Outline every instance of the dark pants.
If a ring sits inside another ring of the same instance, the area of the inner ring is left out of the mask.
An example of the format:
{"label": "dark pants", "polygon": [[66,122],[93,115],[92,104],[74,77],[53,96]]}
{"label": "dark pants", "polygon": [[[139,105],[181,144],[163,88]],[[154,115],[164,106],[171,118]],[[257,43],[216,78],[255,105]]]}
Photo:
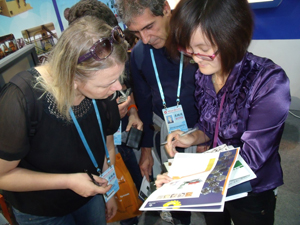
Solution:
{"label": "dark pants", "polygon": [[179,223],[181,224],[188,225],[191,223],[191,212],[187,211],[171,211],[171,213],[175,223],[175,225]]}
{"label": "dark pants", "polygon": [[205,219],[207,225],[231,225],[231,219],[235,225],[274,225],[274,214],[276,203],[276,197],[272,189],[258,194],[253,193],[249,193],[247,197],[235,200],[229,201],[225,203],[224,212],[218,212],[204,213]]}
{"label": "dark pants", "polygon": [[136,186],[138,193],[141,186],[142,179],[143,179],[141,174],[139,166],[134,153],[133,149],[128,147],[125,145],[118,145],[117,147],[118,151],[121,155],[124,162]]}
{"label": "dark pants", "polygon": [[104,200],[102,195],[96,195],[84,205],[80,208],[73,212],[64,216],[59,217],[39,216],[32,215],[21,212],[13,207],[13,212],[17,221],[21,225],[54,225],[52,224],[59,225],[78,225],[76,224],[93,225],[106,224],[105,213],[105,205]]}

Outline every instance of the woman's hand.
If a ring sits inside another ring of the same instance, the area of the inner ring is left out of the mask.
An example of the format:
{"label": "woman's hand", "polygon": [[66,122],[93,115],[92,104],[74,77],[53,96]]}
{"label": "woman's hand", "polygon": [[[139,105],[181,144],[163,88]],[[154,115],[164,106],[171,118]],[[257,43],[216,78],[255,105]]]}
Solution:
{"label": "woman's hand", "polygon": [[106,221],[108,221],[113,218],[116,214],[117,210],[118,206],[117,208],[117,203],[115,197],[113,196],[106,204]]}
{"label": "woman's hand", "polygon": [[[189,147],[193,144],[195,140],[195,136],[193,134],[189,134],[182,136],[180,136],[183,132],[179,130],[176,130],[169,134],[167,138],[167,143],[165,146],[167,152],[170,156],[171,157],[175,157],[173,156],[177,153],[176,148],[176,147],[180,147],[185,148]],[[196,133],[195,131],[194,133]]]}
{"label": "woman's hand", "polygon": [[173,180],[172,179],[172,177],[171,179],[168,175],[168,173],[165,173],[161,175],[157,175],[157,180],[156,178],[155,184],[157,188],[160,188],[163,184],[168,183]]}
{"label": "woman's hand", "polygon": [[83,196],[84,197],[94,196],[97,194],[103,194],[110,190],[110,189],[112,185],[107,185],[107,180],[98,176],[94,175],[92,175],[94,179],[99,185],[94,184],[90,177],[85,173],[77,173],[75,174],[69,174],[67,184],[68,182],[68,188],[70,189],[79,195]]}

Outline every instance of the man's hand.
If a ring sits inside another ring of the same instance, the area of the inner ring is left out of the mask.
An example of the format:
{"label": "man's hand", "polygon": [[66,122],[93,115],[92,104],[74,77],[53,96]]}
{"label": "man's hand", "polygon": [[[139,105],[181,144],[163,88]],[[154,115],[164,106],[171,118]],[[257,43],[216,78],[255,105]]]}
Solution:
{"label": "man's hand", "polygon": [[[126,101],[118,105],[120,116],[121,119],[125,116],[128,111],[128,109],[127,111],[129,104],[130,106],[131,101],[131,97],[129,96],[128,96]],[[118,102],[119,97],[118,99],[117,97],[116,101]]]}
{"label": "man's hand", "polygon": [[142,147],[141,150],[141,155],[139,163],[140,168],[142,177],[143,176],[146,176],[146,178],[150,183],[149,175],[152,175],[152,170],[153,164],[154,164],[152,155],[151,150],[151,148]]}
{"label": "man's hand", "polygon": [[128,114],[129,114],[128,124],[126,128],[127,133],[131,128],[133,126],[139,130],[143,130],[143,123],[140,119],[138,115],[137,110],[133,107],[129,110]]}

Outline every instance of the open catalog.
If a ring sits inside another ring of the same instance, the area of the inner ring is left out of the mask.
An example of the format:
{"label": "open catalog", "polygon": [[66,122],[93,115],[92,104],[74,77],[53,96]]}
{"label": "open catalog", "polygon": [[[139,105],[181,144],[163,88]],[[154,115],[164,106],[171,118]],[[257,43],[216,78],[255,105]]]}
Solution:
{"label": "open catalog", "polygon": [[[226,201],[247,196],[247,192],[251,191],[251,186],[249,180],[255,178],[256,176],[245,162],[239,155],[239,148],[234,148],[230,146],[222,145],[202,153],[177,153],[169,166],[170,162],[166,163],[169,176],[174,179],[155,191],[148,197],[140,209],[142,211],[156,211],[161,210],[178,211],[223,212],[225,200]],[[226,194],[231,191],[230,197]]]}

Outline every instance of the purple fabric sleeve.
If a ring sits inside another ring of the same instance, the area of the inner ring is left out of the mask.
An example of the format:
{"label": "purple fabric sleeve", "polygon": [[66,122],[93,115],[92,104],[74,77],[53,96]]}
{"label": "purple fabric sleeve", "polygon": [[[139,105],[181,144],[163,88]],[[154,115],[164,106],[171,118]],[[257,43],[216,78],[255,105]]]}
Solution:
{"label": "purple fabric sleeve", "polygon": [[[252,181],[253,189],[255,191],[264,191],[283,184],[282,179],[278,179],[278,175],[282,175],[280,164],[280,158],[278,151],[285,121],[287,117],[290,104],[289,80],[283,70],[279,66],[275,66],[262,71],[263,75],[256,89],[253,90],[253,97],[246,126],[247,128],[241,137],[243,144],[240,154],[259,178]],[[259,185],[264,183],[268,183],[268,185],[264,186]]]}

